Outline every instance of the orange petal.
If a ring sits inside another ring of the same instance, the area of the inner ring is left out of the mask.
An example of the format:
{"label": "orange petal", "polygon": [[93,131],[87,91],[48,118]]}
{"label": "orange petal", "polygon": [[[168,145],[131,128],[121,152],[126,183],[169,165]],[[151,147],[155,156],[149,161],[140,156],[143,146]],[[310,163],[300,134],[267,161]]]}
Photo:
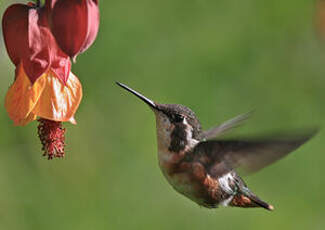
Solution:
{"label": "orange petal", "polygon": [[40,117],[51,120],[56,121],[74,121],[73,117],[80,103],[82,96],[82,88],[81,84],[76,76],[70,72],[70,74],[67,82],[64,84],[56,77],[54,73],[50,71],[48,75],[45,78],[46,83],[42,94],[38,102],[33,111],[33,113]]}
{"label": "orange petal", "polygon": [[[40,97],[44,89],[45,85],[44,77],[41,77],[32,85],[23,68],[23,65],[19,64],[16,70],[16,77],[15,81],[8,91],[6,95],[5,102],[5,107],[8,113],[10,118],[13,120],[15,125],[25,125],[32,120],[36,119],[36,115],[30,114],[34,108]],[[47,74],[42,74],[45,76]]]}
{"label": "orange petal", "polygon": [[16,125],[23,126],[28,124],[30,122],[34,120],[36,120],[37,116],[31,112],[27,117],[19,121],[19,123],[14,124]]}
{"label": "orange petal", "polygon": [[77,123],[74,117],[71,117],[69,120],[69,122],[75,125],[77,124]]}

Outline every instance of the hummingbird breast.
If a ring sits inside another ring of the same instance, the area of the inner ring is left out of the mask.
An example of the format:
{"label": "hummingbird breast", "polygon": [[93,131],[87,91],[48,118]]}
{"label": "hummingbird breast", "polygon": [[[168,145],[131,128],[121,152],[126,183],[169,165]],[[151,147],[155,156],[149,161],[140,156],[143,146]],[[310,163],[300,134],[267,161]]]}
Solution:
{"label": "hummingbird breast", "polygon": [[227,185],[228,178],[219,180],[209,176],[204,166],[200,162],[184,160],[192,152],[194,147],[200,142],[193,137],[193,129],[185,118],[182,124],[172,124],[166,119],[161,117],[157,119],[157,131],[158,153],[159,165],[165,177],[175,190],[202,206],[210,208],[214,208],[222,201],[226,200],[225,204],[230,203],[227,200],[231,195],[224,192],[223,188],[230,189]]}
{"label": "hummingbird breast", "polygon": [[174,189],[198,204],[208,208],[214,208],[219,205],[226,206],[231,202],[235,190],[232,182],[233,178],[231,172],[217,179],[210,176],[206,171],[203,165],[198,162],[189,162],[183,161],[186,154],[173,154],[169,152],[164,152],[158,151],[159,164],[164,176]]}
{"label": "hummingbird breast", "polygon": [[201,195],[199,194],[200,186],[198,182],[192,175],[190,171],[191,165],[187,163],[180,163],[184,156],[177,155],[164,152],[158,151],[159,165],[162,172],[164,176],[172,187],[177,191],[192,200],[199,203],[204,202],[200,200]]}

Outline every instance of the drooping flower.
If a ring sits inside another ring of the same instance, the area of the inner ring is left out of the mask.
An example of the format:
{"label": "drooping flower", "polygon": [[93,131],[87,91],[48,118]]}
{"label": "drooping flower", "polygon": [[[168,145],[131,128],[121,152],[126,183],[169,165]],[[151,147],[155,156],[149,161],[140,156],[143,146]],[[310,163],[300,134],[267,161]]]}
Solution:
{"label": "drooping flower", "polygon": [[64,156],[64,138],[65,130],[62,126],[61,122],[69,121],[75,125],[74,115],[80,103],[82,96],[82,89],[81,84],[78,79],[71,71],[71,63],[68,55],[59,48],[49,26],[49,16],[51,12],[50,8],[29,3],[28,5],[22,4],[15,4],[10,6],[3,15],[2,24],[4,39],[8,54],[10,58],[16,67],[14,82],[8,90],[5,101],[5,107],[10,117],[14,122],[15,125],[25,125],[38,118],[40,124],[38,128],[40,139],[43,145],[44,155],[50,159]]}
{"label": "drooping flower", "polygon": [[97,35],[98,30],[99,26],[99,15],[98,0],[53,0],[49,2],[49,8],[51,8],[51,13],[50,17],[51,27],[53,34],[58,44],[62,50],[72,58],[75,59],[77,55],[85,51],[94,41]]}
{"label": "drooping flower", "polygon": [[318,0],[316,1],[315,14],[315,19],[316,33],[317,31],[318,38],[324,41],[325,39],[325,0]]}

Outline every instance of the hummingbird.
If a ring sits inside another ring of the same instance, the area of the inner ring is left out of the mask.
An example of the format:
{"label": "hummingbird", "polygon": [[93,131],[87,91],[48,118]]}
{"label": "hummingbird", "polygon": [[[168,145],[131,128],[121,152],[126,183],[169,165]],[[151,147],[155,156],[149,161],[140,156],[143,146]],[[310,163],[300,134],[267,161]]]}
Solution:
{"label": "hummingbird", "polygon": [[249,117],[250,113],[240,115],[206,131],[202,130],[200,122],[193,111],[184,105],[176,104],[160,104],[151,100],[122,83],[115,82],[121,87],[130,92],[147,104],[155,114],[158,151],[158,159],[160,168],[164,176],[174,189],[199,205],[208,208],[216,208],[219,206],[227,206],[247,208],[252,207],[261,207],[268,210],[273,210],[274,207],[261,199],[251,191],[237,172],[239,168],[249,173],[255,172],[276,161],[295,150],[307,141],[318,131],[314,129],[299,135],[281,135],[252,138],[232,139],[226,140],[218,138],[225,133],[239,125]]}

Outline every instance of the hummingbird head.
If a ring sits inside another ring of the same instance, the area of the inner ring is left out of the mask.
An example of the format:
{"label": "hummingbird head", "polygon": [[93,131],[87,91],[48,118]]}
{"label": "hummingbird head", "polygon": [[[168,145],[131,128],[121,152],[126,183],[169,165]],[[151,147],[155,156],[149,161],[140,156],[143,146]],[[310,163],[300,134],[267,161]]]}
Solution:
{"label": "hummingbird head", "polygon": [[153,111],[155,115],[156,119],[156,123],[158,143],[158,148],[167,151],[171,152],[178,153],[185,150],[187,146],[192,147],[192,145],[197,143],[201,139],[200,136],[202,131],[200,123],[195,114],[192,110],[185,106],[177,104],[160,104],[153,101],[125,85],[117,82],[118,85],[123,88],[130,92],[139,98],[147,104]]}

